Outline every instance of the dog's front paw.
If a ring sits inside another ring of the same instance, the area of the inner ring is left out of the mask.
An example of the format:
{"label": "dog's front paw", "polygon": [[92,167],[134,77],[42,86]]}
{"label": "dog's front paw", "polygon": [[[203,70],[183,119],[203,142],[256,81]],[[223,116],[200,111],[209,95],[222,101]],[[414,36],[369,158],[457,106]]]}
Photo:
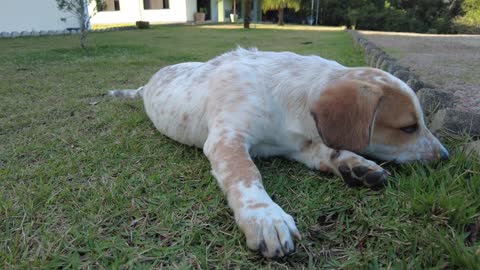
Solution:
{"label": "dog's front paw", "polygon": [[389,173],[374,162],[364,159],[360,157],[360,160],[356,160],[355,162],[343,162],[339,165],[338,170],[345,183],[351,186],[359,186],[363,185],[369,187],[376,187],[380,186],[385,185],[388,177]]}
{"label": "dog's front paw", "polygon": [[296,226],[293,218],[282,210],[278,205],[273,202],[265,203],[260,203],[256,202],[248,205],[241,209],[237,217],[237,223],[245,234],[248,247],[253,250],[260,251],[265,258],[280,258],[295,251],[295,239],[301,240],[301,236]]}

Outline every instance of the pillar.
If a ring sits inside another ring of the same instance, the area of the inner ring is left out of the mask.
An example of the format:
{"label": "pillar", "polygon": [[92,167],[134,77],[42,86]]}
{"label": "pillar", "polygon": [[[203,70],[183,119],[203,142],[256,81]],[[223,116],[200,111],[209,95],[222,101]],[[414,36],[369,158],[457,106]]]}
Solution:
{"label": "pillar", "polygon": [[218,0],[217,4],[218,16],[218,22],[224,22],[225,20],[225,15],[224,0]]}

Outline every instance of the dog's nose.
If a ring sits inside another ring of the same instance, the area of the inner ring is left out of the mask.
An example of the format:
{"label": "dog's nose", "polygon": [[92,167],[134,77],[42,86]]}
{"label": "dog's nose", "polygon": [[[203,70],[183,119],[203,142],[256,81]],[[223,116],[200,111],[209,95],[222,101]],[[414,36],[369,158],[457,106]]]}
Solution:
{"label": "dog's nose", "polygon": [[441,160],[449,160],[449,154],[447,150],[443,147],[440,149],[440,153],[439,153]]}

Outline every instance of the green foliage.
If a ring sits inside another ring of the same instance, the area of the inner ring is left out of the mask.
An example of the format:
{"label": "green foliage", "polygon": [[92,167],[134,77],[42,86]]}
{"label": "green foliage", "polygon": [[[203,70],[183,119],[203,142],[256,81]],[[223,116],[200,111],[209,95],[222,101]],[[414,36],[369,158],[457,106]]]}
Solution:
{"label": "green foliage", "polygon": [[91,15],[92,14],[88,14],[88,5],[94,0],[56,0],[58,9],[64,11],[72,13],[78,20],[82,33],[80,39],[80,44],[82,48],[87,48],[87,36]]}
{"label": "green foliage", "polygon": [[[479,31],[480,19],[480,0],[339,0],[337,1],[319,1],[320,5],[319,23],[323,25],[354,25],[357,29],[413,32],[446,33],[469,32]],[[301,0],[301,16],[305,17],[311,15],[311,0]]]}
{"label": "green foliage", "polygon": [[106,0],[95,0],[96,4],[96,7],[98,11],[101,11],[106,10],[107,6],[106,2],[104,1]]}
{"label": "green foliage", "polygon": [[69,12],[73,14],[78,17],[81,22],[83,22],[85,15],[85,4],[89,4],[93,0],[85,0],[87,1],[81,0],[56,0],[58,9],[61,10]]}
{"label": "green foliage", "polygon": [[348,19],[355,25],[357,29],[382,30],[391,31],[424,32],[436,32],[447,33],[451,31],[450,18],[450,6],[443,0],[398,1],[391,0],[383,2],[383,4],[378,1],[374,3],[367,1],[358,0],[355,6],[348,11]]}
{"label": "green foliage", "polygon": [[453,22],[456,31],[462,33],[476,34],[480,34],[480,0],[464,0],[462,5],[463,15],[455,18]]}
{"label": "green foliage", "polygon": [[294,11],[299,11],[300,9],[301,0],[264,0],[263,3],[263,9],[266,10],[278,10],[278,24],[283,26],[284,22],[284,8],[290,8],[296,10]]}
{"label": "green foliage", "polygon": [[264,0],[263,3],[263,9],[266,10],[276,10],[280,8],[290,8],[296,10],[294,11],[298,11],[300,8],[300,0]]}

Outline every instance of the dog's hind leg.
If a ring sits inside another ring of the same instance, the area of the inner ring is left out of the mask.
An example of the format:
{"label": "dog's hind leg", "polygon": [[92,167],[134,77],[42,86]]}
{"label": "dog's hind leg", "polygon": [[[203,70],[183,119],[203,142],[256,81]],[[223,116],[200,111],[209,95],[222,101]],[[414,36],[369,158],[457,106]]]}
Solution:
{"label": "dog's hind leg", "polygon": [[118,97],[134,99],[134,98],[138,98],[142,97],[142,94],[144,86],[143,86],[136,89],[115,90],[112,90],[108,91],[108,95]]}

